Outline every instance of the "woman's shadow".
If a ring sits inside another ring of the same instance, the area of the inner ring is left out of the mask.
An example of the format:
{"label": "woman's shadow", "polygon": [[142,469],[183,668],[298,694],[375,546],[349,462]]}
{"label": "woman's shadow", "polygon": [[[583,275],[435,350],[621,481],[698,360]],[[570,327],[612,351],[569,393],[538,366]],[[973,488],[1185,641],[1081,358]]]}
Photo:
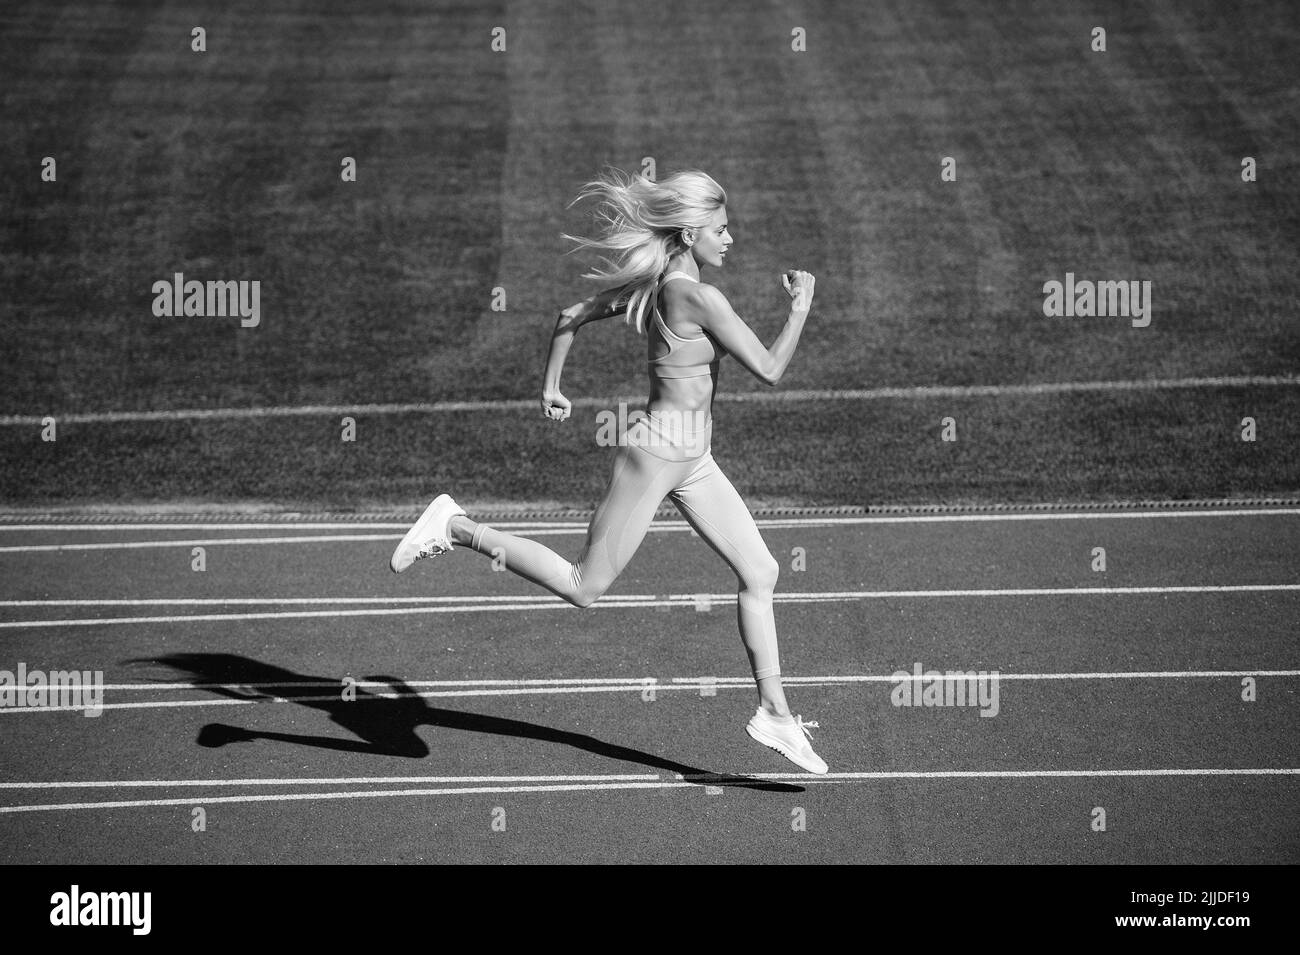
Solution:
{"label": "woman's shadow", "polygon": [[250,700],[283,700],[326,712],[332,721],[352,733],[357,739],[253,730],[217,723],[202,726],[196,741],[201,746],[214,748],[233,743],[269,740],[347,752],[422,759],[431,752],[415,729],[426,726],[516,737],[566,745],[612,759],[636,763],[684,776],[688,781],[781,792],[804,792],[802,787],[731,774],[717,774],[586,735],[517,720],[434,707],[398,677],[368,675],[361,680],[387,684],[395,695],[381,695],[353,685],[346,699],[344,680],[300,674],[274,665],[236,655],[217,653],[181,653],[127,662],[160,664],[189,675],[193,684],[225,697]]}

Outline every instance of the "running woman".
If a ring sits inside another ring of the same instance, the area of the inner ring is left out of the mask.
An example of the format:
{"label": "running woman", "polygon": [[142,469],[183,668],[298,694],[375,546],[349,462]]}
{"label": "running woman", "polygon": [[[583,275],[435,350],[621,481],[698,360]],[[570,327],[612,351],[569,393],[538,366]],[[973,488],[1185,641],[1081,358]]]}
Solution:
{"label": "running woman", "polygon": [[757,686],[759,705],[746,727],[748,734],[810,772],[824,774],[828,767],[809,746],[809,724],[791,713],[782,687],[772,598],[779,570],[745,504],[711,455],[712,409],[721,358],[728,353],[765,384],[776,385],[793,357],[813,299],[815,277],[804,271],[787,271],[781,280],[792,302],[787,322],[771,347],[767,349],[716,288],[700,281],[701,268],[721,268],[733,241],[728,229],[725,192],[713,179],[699,171],[683,171],[660,182],[614,170],[586,185],[577,199],[596,198],[604,233],[597,239],[573,238],[582,247],[604,250],[606,266],[583,277],[609,282],[613,287],[559,313],[552,339],[543,381],[542,411],[550,421],[567,421],[573,408],[560,391],[561,370],[576,333],[585,324],[620,314],[647,338],[650,385],[646,416],[638,417],[621,437],[604,495],[593,515],[581,553],[573,563],[540,543],[471,520],[448,494],[435,498],[395,550],[389,566],[399,574],[418,560],[446,553],[457,544],[503,560],[505,568],[584,609],[606,592],[638,549],[663,499],[669,496],[686,520],[738,575],[738,625]]}

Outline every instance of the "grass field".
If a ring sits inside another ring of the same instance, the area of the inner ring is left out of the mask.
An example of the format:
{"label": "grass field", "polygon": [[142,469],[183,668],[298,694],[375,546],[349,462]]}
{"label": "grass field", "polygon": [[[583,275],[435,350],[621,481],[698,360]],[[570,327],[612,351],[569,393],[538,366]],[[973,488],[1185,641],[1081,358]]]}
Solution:
{"label": "grass field", "polygon": [[[705,168],[727,188],[736,249],[715,282],[769,344],[784,318],[778,272],[800,266],[819,276],[813,316],[781,389],[816,390],[1293,375],[1299,365],[1300,97],[1294,77],[1300,22],[1291,3],[876,3],[620,3],[261,4],[11,3],[0,14],[0,81],[5,89],[0,264],[0,503],[10,506],[200,503],[346,508],[418,504],[441,487],[468,504],[592,505],[605,483],[610,451],[596,445],[590,405],[560,429],[519,408],[359,416],[356,443],[341,442],[339,415],[62,425],[50,444],[32,418],[102,412],[535,399],[554,311],[591,291],[558,235],[587,229],[583,209],[565,205],[601,165]],[[1300,386],[1204,387],[1186,389],[718,404],[714,451],[750,504],[858,504],[1254,496],[1300,492]],[[643,394],[643,341],[614,321],[583,330],[563,379],[570,399]],[[154,317],[151,284],[180,271],[189,278],[260,280],[262,324],[242,329],[237,319]],[[1152,324],[1135,329],[1126,318],[1045,318],[1042,284],[1071,272],[1080,278],[1152,282]],[[732,359],[722,367],[723,393],[763,391]],[[190,52],[192,27],[207,29],[207,53]],[[43,156],[57,158],[58,182],[40,181]],[[1089,50],[1092,27],[1106,27],[1107,52]],[[356,157],[357,182],[339,180],[342,157]],[[957,421],[958,442],[939,442],[943,417]],[[1241,181],[1242,157],[1258,160],[1258,181]],[[942,157],[956,159],[957,181],[940,181]],[[1255,417],[1259,439],[1242,442],[1240,421]],[[807,51],[791,51],[792,28],[806,28]],[[495,26],[507,28],[507,50],[490,50]],[[506,290],[507,311],[491,310],[494,288]]]}

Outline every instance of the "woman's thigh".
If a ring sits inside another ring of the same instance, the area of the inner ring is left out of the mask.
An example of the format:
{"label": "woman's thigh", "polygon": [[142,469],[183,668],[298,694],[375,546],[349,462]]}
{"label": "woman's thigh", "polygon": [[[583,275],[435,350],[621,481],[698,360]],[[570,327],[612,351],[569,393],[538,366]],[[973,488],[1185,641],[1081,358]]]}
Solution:
{"label": "woman's thigh", "polygon": [[622,571],[640,546],[661,503],[691,468],[691,462],[668,462],[637,446],[626,444],[618,448],[604,494],[593,515],[582,554],[577,563],[583,584],[590,586],[608,586]]}
{"label": "woman's thigh", "polygon": [[671,489],[670,496],[681,513],[703,539],[723,558],[742,581],[749,586],[774,586],[777,566],[743,499],[709,453],[702,458],[677,488]]}

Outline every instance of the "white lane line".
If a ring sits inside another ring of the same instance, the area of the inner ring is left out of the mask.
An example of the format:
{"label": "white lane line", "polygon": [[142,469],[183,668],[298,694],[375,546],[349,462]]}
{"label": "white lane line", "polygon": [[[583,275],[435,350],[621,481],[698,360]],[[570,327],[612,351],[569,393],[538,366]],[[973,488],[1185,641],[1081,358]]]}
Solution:
{"label": "white lane line", "polygon": [[433,789],[357,790],[294,794],[252,794],[221,796],[197,794],[190,798],[101,801],[73,803],[0,806],[0,813],[14,813],[70,810],[140,808],[182,805],[186,806],[228,803],[279,802],[372,798],[518,793],[591,792],[595,791],[699,788],[704,781],[729,781],[742,789],[770,782],[845,783],[873,780],[904,780],[1068,778],[1246,776],[1300,776],[1300,768],[1259,768],[1215,769],[1054,770],[1042,770],[839,773],[816,776],[809,774],[757,774],[745,777],[742,783],[736,776],[723,777],[713,774],[687,777],[677,774],[674,780],[635,781],[534,785],[466,786]]}
{"label": "white lane line", "polygon": [[[663,680],[653,676],[628,678],[487,679],[477,680],[404,680],[403,685],[413,688],[465,688],[594,686],[663,687],[670,685],[709,686],[752,686],[752,677],[710,676],[673,677]],[[1072,672],[1066,673],[999,673],[1001,679],[1047,680],[1051,679],[1198,678],[1300,676],[1300,670],[1257,670]],[[109,691],[163,692],[177,690],[211,690],[256,691],[279,689],[340,689],[342,679],[333,681],[307,681],[240,683],[144,683],[104,684],[101,689]],[[786,684],[828,685],[873,682],[897,682],[893,675],[872,674],[795,677],[783,674],[782,681]],[[392,684],[382,681],[354,681],[352,685],[361,689],[391,689]]]}
{"label": "white lane line", "polygon": [[[108,531],[165,530],[394,530],[404,534],[411,527],[412,521],[327,521],[321,522],[275,521],[262,524],[237,524],[233,521],[214,521],[209,524],[109,524],[11,524],[0,524],[0,534],[7,530],[36,531],[48,530],[67,531],[90,530]],[[490,521],[491,526],[505,530],[520,528],[571,528],[586,531],[586,521]]]}
{"label": "white lane line", "polygon": [[[1089,381],[953,386],[912,386],[857,389],[762,391],[721,394],[714,399],[719,403],[762,404],[811,401],[846,401],[956,397],[980,397],[1232,387],[1287,387],[1300,385],[1300,378],[1286,376],[1236,375],[1165,379]],[[42,425],[45,416],[53,417],[60,423],[115,423],[186,420],[225,420],[250,418],[340,415],[372,415],[514,411],[538,411],[536,399],[494,400],[288,406],[143,411],[87,412],[0,415],[0,426]],[[582,397],[572,401],[573,406],[602,408],[623,403],[644,403],[644,396]]]}
{"label": "white lane line", "polygon": [[[915,779],[1062,778],[1151,777],[1241,776],[1261,775],[1266,776],[1300,775],[1300,768],[1171,768],[1166,769],[1069,770],[939,771],[914,771],[828,773],[823,776],[795,773],[765,773],[762,778],[766,780],[781,780],[816,781],[820,779],[839,781],[882,779]],[[704,780],[704,776],[688,778]]]}
{"label": "white lane line", "polygon": [[[1187,511],[1171,510],[1043,513],[900,515],[872,515],[860,517],[829,517],[817,519],[809,518],[809,523],[836,524],[946,523],[975,522],[1141,519],[1203,517],[1270,516],[1300,514],[1300,509],[1291,507],[1269,508],[1230,508],[1218,510]],[[758,521],[761,526],[777,527],[786,526],[803,526],[794,519],[771,518]]]}
{"label": "white lane line", "polygon": [[[457,603],[469,600],[486,603],[526,603],[538,601],[537,595],[484,595],[471,597],[455,596],[388,596],[366,597],[298,597],[276,598],[122,598],[98,599],[0,600],[0,607],[120,606],[243,606],[391,604],[436,604]],[[657,594],[621,595],[613,599],[657,599]]]}
{"label": "white lane line", "polygon": [[[405,615],[418,614],[572,609],[571,605],[557,597],[542,602],[500,603],[481,602],[481,597],[463,597],[460,604],[334,610],[84,618],[11,621],[0,622],[0,629],[47,628],[133,624],[159,624]],[[1300,583],[1279,584],[1155,586],[1149,587],[1043,588],[818,592],[775,594],[774,601],[778,603],[838,602],[875,599],[986,598],[1029,596],[1089,596],[1291,592],[1300,591]],[[737,599],[734,593],[722,594],[671,594],[664,598],[638,598],[606,597],[591,606],[596,609],[659,607],[708,607],[734,604]]]}
{"label": "white lane line", "polygon": [[[507,609],[520,610],[545,610],[574,609],[558,597],[549,602],[528,603],[506,606],[486,604],[469,604],[450,606],[368,609],[362,610],[312,611],[294,611],[275,613],[199,614],[171,616],[90,618],[48,621],[0,621],[0,628],[91,626],[106,624],[130,624],[239,621],[276,619],[329,618],[363,616],[383,616],[428,613],[482,612]],[[614,602],[609,606],[655,606],[651,601]]]}
{"label": "white lane line", "polygon": [[[776,529],[875,524],[977,523],[992,522],[1086,520],[1109,520],[1300,515],[1300,507],[1227,508],[1212,510],[1177,510],[963,514],[931,514],[755,518],[758,527]],[[230,544],[392,539],[409,529],[411,522],[346,522],[295,524],[288,522],[256,524],[243,524],[214,522],[185,524],[0,524],[0,531],[45,532],[119,532],[202,530],[394,530],[397,535],[299,535],[271,538],[219,538],[217,542]],[[587,521],[517,521],[485,521],[494,528],[530,535],[585,534],[589,525]],[[211,541],[167,540],[140,542],[109,542],[114,547],[201,545]],[[658,519],[651,524],[651,532],[675,532],[692,530],[684,520]],[[97,549],[104,544],[77,545],[20,545],[16,547],[0,547],[0,552],[15,552],[31,548],[53,550],[70,548]]]}
{"label": "white lane line", "polygon": [[669,782],[660,780],[640,782],[532,785],[475,786],[432,789],[409,789],[366,791],[345,791],[298,794],[258,794],[227,796],[197,795],[191,798],[180,798],[73,803],[0,806],[0,813],[14,813],[59,810],[133,808],[204,804],[302,801],[344,799],[478,794],[586,792],[610,789],[643,789],[698,788],[698,784],[682,780]]}
{"label": "white lane line", "polygon": [[[200,699],[117,703],[103,703],[96,705],[0,706],[0,715],[33,714],[60,712],[79,712],[89,709],[99,710],[122,709],[152,709],[246,705],[265,703],[281,704],[338,703],[341,698],[337,687],[334,693],[319,695],[307,695],[287,697],[274,695],[240,699],[205,697]],[[614,685],[610,684],[569,687],[528,687],[461,690],[423,691],[412,693],[373,693],[358,697],[347,705],[410,698],[433,699],[444,698],[597,693],[643,692],[647,685]],[[698,688],[682,684],[678,685],[652,685],[656,690],[671,691],[675,690],[694,691]]]}
{"label": "white lane line", "polygon": [[[450,604],[473,606],[484,604],[534,604],[540,599],[535,595],[463,595],[452,596],[301,597],[269,598],[138,598],[0,600],[0,607],[222,606],[268,606],[301,605],[344,606],[362,604],[403,604],[407,605]],[[1300,589],[1300,584],[1219,585],[1175,585],[1152,587],[1076,588],[1031,588],[991,590],[793,592],[775,594],[773,599],[789,601],[825,600],[832,601],[894,597],[1007,596],[1079,594],[1118,594]],[[632,601],[649,601],[661,604],[693,606],[697,603],[736,602],[735,593],[697,594],[628,594],[608,595],[596,604],[622,604]],[[184,615],[178,619],[198,619]]]}
{"label": "white lane line", "polygon": [[[300,535],[273,537],[246,537],[191,539],[170,539],[139,541],[103,541],[91,543],[11,545],[0,546],[0,553],[24,553],[142,549],[202,546],[206,547],[229,546],[249,546],[311,543],[397,541],[402,539],[403,533],[384,534],[314,535]],[[583,534],[587,533],[585,524],[582,528],[538,528],[518,532],[525,536],[535,537]],[[651,527],[655,532],[687,532],[691,528],[683,522],[677,526]]]}
{"label": "white lane line", "polygon": [[388,534],[369,534],[365,535],[298,535],[283,537],[213,538],[178,540],[172,539],[162,540],[62,544],[16,545],[0,546],[0,553],[20,553],[109,550],[202,546],[207,547],[238,545],[260,545],[349,541],[364,542],[400,540],[402,535]]}
{"label": "white lane line", "polygon": [[[536,603],[539,597],[531,595],[482,595],[430,596],[320,597],[218,598],[92,598],[0,600],[0,607],[139,606],[271,606],[290,605],[422,604]],[[1172,585],[1160,587],[1074,588],[1045,588],[986,590],[920,591],[853,591],[776,593],[774,599],[799,600],[813,599],[840,600],[871,597],[966,596],[995,596],[1092,593],[1096,594],[1133,593],[1195,592],[1214,590],[1300,589],[1300,584],[1221,585]],[[654,601],[691,605],[701,601],[717,602],[737,600],[735,594],[692,593],[688,594],[620,594],[603,597],[603,602]]]}
{"label": "white lane line", "polygon": [[[604,682],[578,681],[535,681],[535,685],[497,686],[477,686],[467,689],[419,690],[407,693],[393,692],[389,683],[357,683],[359,687],[382,687],[384,692],[369,692],[355,698],[354,703],[378,702],[404,698],[437,699],[444,698],[639,692],[647,690],[696,692],[705,687],[721,690],[752,689],[752,679],[739,677],[713,678],[691,677],[660,683],[653,678]],[[88,709],[155,709],[289,703],[302,704],[339,702],[342,683],[312,683],[300,684],[259,684],[268,688],[328,688],[333,693],[286,696],[272,692],[239,698],[205,696],[197,699],[102,703],[92,707],[84,704],[61,704],[45,706],[0,706],[0,715],[81,712]],[[1244,670],[1236,671],[1135,671],[1076,673],[997,674],[999,680],[1050,681],[1065,680],[1261,678],[1300,677],[1300,670]],[[873,683],[899,683],[899,677],[881,675],[833,677],[782,677],[785,684],[806,687],[852,686]],[[247,692],[253,685],[124,684],[102,686],[102,691],[143,691],[195,690],[213,686],[235,692]],[[410,681],[405,686],[442,686],[439,681]],[[908,673],[906,678],[915,681],[933,678]],[[943,679],[969,679],[969,675],[948,677],[945,672]]]}
{"label": "white lane line", "polygon": [[411,784],[562,783],[640,781],[659,781],[660,774],[562,774],[554,775],[449,776],[373,776],[351,777],[249,778],[227,779],[156,779],[136,780],[0,782],[0,789],[17,789],[30,790],[72,788],[160,788],[214,786],[282,786]]}
{"label": "white lane line", "polygon": [[[0,789],[25,790],[167,788],[254,786],[382,785],[519,784],[664,781],[660,774],[555,774],[551,775],[299,777],[281,778],[252,777],[229,779],[170,779],[0,782]],[[930,771],[831,772],[817,778],[829,780],[920,778],[1003,778],[1141,776],[1236,775],[1289,775],[1300,773],[1300,769],[1267,768],[1263,769],[1157,769],[1133,770]],[[761,783],[774,780],[810,780],[807,773],[722,774],[718,773],[678,774],[672,778],[689,782],[738,782]]]}
{"label": "white lane line", "polygon": [[[610,686],[628,685],[640,687],[657,684],[656,677],[620,678],[591,677],[585,678],[447,680],[403,681],[404,685],[412,687],[497,687],[562,686],[566,685],[585,686],[595,685]],[[104,684],[103,690],[142,690],[148,692],[197,689],[230,690],[255,690],[289,688],[308,689],[322,688],[339,689],[342,685],[341,679],[333,681],[294,681],[243,683],[190,683],[186,682],[156,683]],[[392,684],[384,681],[363,681],[352,683],[359,688],[391,688]]]}
{"label": "white lane line", "polygon": [[[999,680],[1098,680],[1121,679],[1191,679],[1244,677],[1300,677],[1300,670],[1215,670],[1211,671],[1147,671],[1024,673],[997,672]],[[812,685],[827,685],[869,683],[897,683],[901,678],[891,675],[872,675],[801,677],[782,676],[783,684]],[[731,677],[697,677],[673,677],[671,683],[694,687],[714,686],[718,688],[747,688],[753,685],[753,678]],[[914,681],[932,679],[925,675],[918,677],[908,670],[906,678]],[[932,671],[945,672],[959,668],[932,667]],[[649,684],[661,689],[662,684]],[[967,679],[955,675],[953,679]],[[960,672],[968,673],[969,668]]]}

